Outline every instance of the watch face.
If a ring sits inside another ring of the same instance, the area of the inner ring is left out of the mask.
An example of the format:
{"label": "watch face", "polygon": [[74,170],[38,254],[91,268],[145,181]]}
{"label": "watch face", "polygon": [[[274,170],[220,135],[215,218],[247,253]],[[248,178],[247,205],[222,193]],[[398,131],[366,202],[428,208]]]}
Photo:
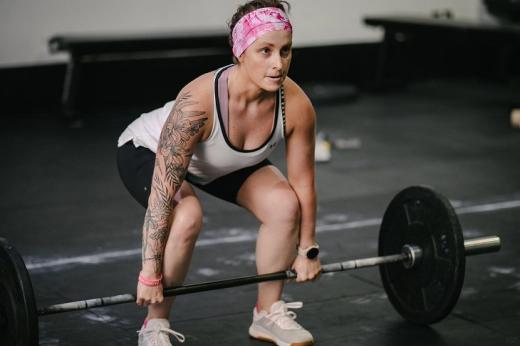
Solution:
{"label": "watch face", "polygon": [[319,249],[317,248],[312,248],[308,250],[307,254],[307,258],[312,259],[313,259],[317,257],[319,253]]}

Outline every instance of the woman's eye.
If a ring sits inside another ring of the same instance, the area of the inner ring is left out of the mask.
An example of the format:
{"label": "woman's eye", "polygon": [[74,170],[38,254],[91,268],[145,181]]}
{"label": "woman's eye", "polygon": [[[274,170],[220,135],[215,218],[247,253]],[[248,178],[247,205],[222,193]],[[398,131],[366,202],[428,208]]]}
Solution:
{"label": "woman's eye", "polygon": [[267,54],[268,54],[270,50],[267,48],[263,48],[261,51],[262,53]]}

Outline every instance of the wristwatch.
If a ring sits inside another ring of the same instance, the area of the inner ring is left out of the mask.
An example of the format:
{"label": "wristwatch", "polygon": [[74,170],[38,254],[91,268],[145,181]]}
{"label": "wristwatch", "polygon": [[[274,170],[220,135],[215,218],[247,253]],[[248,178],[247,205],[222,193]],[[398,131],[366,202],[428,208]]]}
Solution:
{"label": "wristwatch", "polygon": [[299,247],[298,248],[298,255],[305,257],[309,259],[314,259],[318,256],[319,252],[319,245],[317,244],[315,244],[303,249]]}

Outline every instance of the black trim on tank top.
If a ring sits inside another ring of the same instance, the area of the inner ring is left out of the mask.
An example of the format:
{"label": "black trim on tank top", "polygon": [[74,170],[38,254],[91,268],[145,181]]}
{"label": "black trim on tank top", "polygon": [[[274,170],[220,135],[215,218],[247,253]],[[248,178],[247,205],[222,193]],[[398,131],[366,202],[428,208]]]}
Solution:
{"label": "black trim on tank top", "polygon": [[285,138],[286,132],[286,122],[285,103],[285,93],[283,85],[282,85],[280,89],[281,100],[282,118],[283,128],[282,128],[284,136]]}
{"label": "black trim on tank top", "polygon": [[[276,131],[278,124],[278,112],[280,100],[280,92],[278,91],[276,95],[276,100],[275,113],[273,127],[271,134],[265,142],[257,148],[253,149],[239,149],[234,146],[230,141],[225,130],[224,124],[222,118],[218,90],[218,82],[221,75],[225,70],[233,66],[234,65],[230,65],[223,68],[219,71],[215,77],[214,86],[217,115],[220,125],[222,133],[226,143],[232,150],[243,153],[249,153],[261,150],[266,146],[273,137]],[[229,113],[229,106],[228,111]]]}

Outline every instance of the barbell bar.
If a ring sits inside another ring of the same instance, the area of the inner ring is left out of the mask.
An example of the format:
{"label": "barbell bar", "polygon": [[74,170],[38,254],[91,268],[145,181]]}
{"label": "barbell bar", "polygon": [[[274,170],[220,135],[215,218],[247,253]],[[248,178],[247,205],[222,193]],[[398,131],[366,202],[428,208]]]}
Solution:
{"label": "barbell bar", "polygon": [[[464,240],[461,227],[453,207],[446,198],[429,187],[421,186],[412,186],[401,191],[392,199],[384,214],[380,228],[378,246],[378,256],[322,265],[323,273],[330,273],[379,266],[382,282],[388,299],[402,317],[415,324],[427,325],[440,321],[450,313],[459,298],[464,279],[466,256],[495,252],[501,248],[500,237],[492,236]],[[38,345],[38,317],[53,314],[132,302],[136,300],[135,294],[124,294],[58,304],[40,308],[36,304],[29,274],[21,256],[7,240],[0,238],[0,334],[7,345]],[[296,278],[296,272],[286,271],[168,288],[164,288],[164,296],[173,296],[245,285],[268,281],[292,279]]]}
{"label": "barbell bar", "polygon": [[[164,289],[164,296],[175,296],[200,292],[240,286],[263,282],[292,279],[296,279],[296,273],[291,270],[286,270],[267,274],[248,276],[216,281],[173,287]],[[403,252],[399,254],[356,259],[322,265],[322,274],[352,270],[398,262],[402,262],[407,269],[411,269],[421,260],[422,252],[421,247],[406,244],[403,248]],[[136,295],[128,293],[92,299],[75,301],[47,306],[47,307],[38,308],[37,312],[39,316],[61,313],[127,303],[136,302]],[[499,237],[495,236],[484,237],[471,239],[464,242],[466,256],[495,252],[501,248],[501,242]]]}

